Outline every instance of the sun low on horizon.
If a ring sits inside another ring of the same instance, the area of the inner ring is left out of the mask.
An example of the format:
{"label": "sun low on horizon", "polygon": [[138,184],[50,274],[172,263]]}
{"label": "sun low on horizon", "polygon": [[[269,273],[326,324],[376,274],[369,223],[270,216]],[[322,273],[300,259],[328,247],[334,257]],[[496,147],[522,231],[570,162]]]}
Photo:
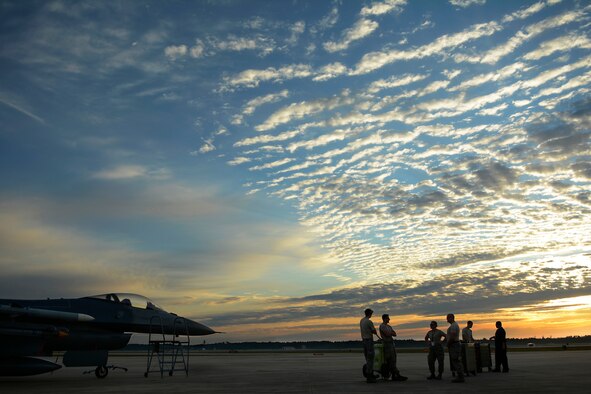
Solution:
{"label": "sun low on horizon", "polygon": [[374,322],[388,312],[400,337],[422,339],[432,319],[445,328],[445,314],[454,312],[461,323],[473,319],[475,337],[491,337],[495,320],[502,320],[509,337],[589,335],[591,306],[591,4],[578,0],[499,1],[485,0],[414,1],[264,0],[189,1],[5,1],[0,3],[2,46],[0,50],[0,298],[79,297],[110,292],[143,293],[170,311],[195,319],[221,332],[219,341],[358,340],[360,319],[366,307],[374,309]]}

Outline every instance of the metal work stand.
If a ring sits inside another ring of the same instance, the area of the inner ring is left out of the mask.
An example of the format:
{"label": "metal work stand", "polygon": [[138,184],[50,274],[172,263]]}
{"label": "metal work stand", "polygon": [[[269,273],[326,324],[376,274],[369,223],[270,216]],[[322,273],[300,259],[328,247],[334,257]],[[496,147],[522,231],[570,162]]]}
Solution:
{"label": "metal work stand", "polygon": [[[153,316],[150,321],[149,345],[148,349],[147,368],[144,374],[145,377],[154,372],[160,372],[161,378],[166,371],[170,377],[176,371],[184,371],[188,377],[189,363],[189,358],[190,338],[188,334],[188,328],[185,320],[180,317],[175,318],[173,325],[174,328],[173,333],[167,336],[164,332],[164,325],[161,316]],[[177,339],[182,335],[183,340]]]}

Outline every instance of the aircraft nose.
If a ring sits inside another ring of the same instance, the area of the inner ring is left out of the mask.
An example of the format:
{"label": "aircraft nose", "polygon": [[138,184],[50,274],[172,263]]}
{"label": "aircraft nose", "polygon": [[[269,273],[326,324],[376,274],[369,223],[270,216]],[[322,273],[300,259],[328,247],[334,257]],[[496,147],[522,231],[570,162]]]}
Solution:
{"label": "aircraft nose", "polygon": [[187,323],[189,334],[190,335],[208,335],[216,333],[214,330],[200,323],[190,320],[189,319]]}

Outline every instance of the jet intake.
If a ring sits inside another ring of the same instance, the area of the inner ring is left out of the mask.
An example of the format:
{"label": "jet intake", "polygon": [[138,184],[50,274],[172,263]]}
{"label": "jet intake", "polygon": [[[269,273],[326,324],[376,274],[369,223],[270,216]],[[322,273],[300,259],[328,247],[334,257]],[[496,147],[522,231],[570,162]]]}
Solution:
{"label": "jet intake", "polygon": [[130,339],[132,334],[124,333],[118,333],[98,331],[87,331],[83,332],[75,331],[70,331],[69,335],[56,337],[52,340],[47,342],[47,347],[53,351],[60,350],[114,350],[122,348],[126,346]]}

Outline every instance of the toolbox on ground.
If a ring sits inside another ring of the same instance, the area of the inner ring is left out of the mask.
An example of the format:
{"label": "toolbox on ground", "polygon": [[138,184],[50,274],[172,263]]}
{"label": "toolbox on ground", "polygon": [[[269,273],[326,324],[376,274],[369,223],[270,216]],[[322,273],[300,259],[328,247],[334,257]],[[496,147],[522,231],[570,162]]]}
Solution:
{"label": "toolbox on ground", "polygon": [[483,368],[488,368],[489,373],[492,368],[491,352],[490,347],[490,343],[479,343],[475,348],[476,352],[477,372],[481,373],[483,370]]}
{"label": "toolbox on ground", "polygon": [[[374,356],[374,363],[373,368],[374,374],[376,373],[382,376],[383,379],[388,379],[390,375],[390,372],[386,363],[385,362],[383,343],[378,342],[374,344],[375,355]],[[367,369],[367,365],[365,363],[362,370],[364,378],[368,377]]]}
{"label": "toolbox on ground", "polygon": [[475,377],[477,369],[476,353],[475,348],[475,343],[461,343],[462,351],[462,362],[464,369],[465,374],[468,375],[473,374]]}

